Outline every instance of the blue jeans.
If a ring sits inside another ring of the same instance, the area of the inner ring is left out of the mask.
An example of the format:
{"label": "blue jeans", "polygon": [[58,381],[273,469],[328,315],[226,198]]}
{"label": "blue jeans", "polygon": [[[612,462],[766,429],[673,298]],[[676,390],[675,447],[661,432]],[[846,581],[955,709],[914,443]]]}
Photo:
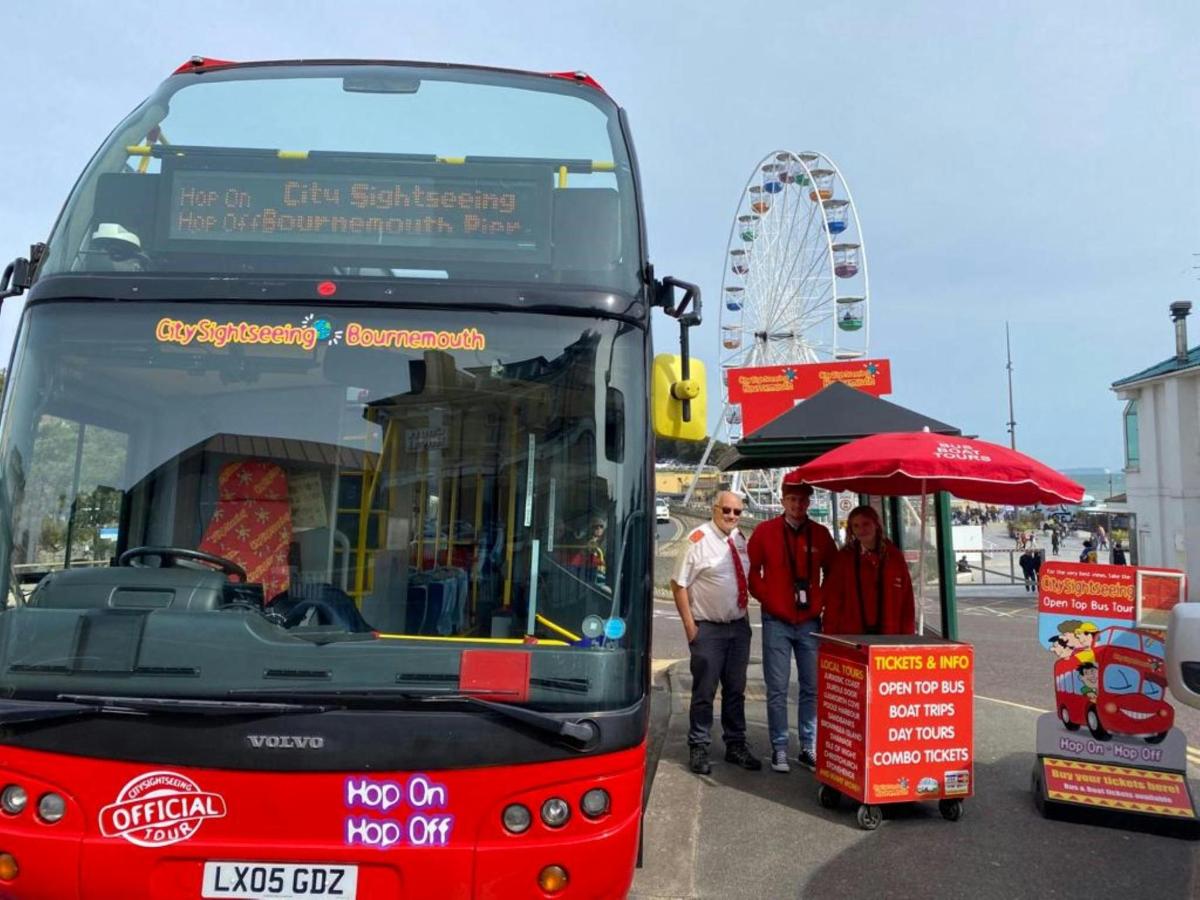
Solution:
{"label": "blue jeans", "polygon": [[798,729],[801,749],[811,751],[815,748],[816,728],[816,682],[817,642],[814,636],[819,630],[819,620],[813,619],[797,624],[774,618],[764,611],[762,615],[763,670],[767,693],[768,728],[773,748],[788,748],[788,715],[787,702],[792,660],[794,655],[798,673]]}

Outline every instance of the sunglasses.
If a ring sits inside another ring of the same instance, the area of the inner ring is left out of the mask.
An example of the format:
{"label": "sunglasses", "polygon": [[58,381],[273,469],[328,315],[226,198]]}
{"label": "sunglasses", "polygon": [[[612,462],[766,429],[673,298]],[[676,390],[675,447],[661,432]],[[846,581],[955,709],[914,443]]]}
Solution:
{"label": "sunglasses", "polygon": [[743,512],[743,508],[734,508],[723,506],[719,507],[720,511],[726,515],[732,515],[739,518]]}

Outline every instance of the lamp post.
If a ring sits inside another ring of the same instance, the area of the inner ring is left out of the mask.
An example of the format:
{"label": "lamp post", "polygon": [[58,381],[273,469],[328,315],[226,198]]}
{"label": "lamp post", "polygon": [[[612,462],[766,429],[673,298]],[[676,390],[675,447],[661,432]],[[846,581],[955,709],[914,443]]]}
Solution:
{"label": "lamp post", "polygon": [[1109,507],[1113,496],[1112,481],[1113,476],[1111,469],[1106,467],[1105,471],[1108,481],[1108,496],[1106,499],[1106,509],[1105,518],[1107,529],[1107,533],[1106,538],[1110,545],[1113,540],[1112,531],[1111,509]]}

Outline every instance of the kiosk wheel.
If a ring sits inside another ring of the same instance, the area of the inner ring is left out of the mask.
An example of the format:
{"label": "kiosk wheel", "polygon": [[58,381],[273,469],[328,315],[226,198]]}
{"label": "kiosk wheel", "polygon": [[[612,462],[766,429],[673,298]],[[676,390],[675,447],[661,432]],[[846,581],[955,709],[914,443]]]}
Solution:
{"label": "kiosk wheel", "polygon": [[871,831],[877,829],[883,821],[882,809],[878,805],[860,804],[857,810],[856,817],[859,827],[865,830]]}
{"label": "kiosk wheel", "polygon": [[830,810],[835,810],[841,805],[842,794],[837,789],[825,784],[820,784],[818,791],[818,800],[821,807]]}
{"label": "kiosk wheel", "polygon": [[1032,771],[1031,780],[1031,790],[1035,807],[1040,814],[1044,817],[1047,815],[1044,795],[1043,791],[1044,787],[1043,783],[1042,764],[1040,757],[1035,763]]}
{"label": "kiosk wheel", "polygon": [[939,801],[938,805],[939,811],[944,819],[953,822],[957,821],[962,817],[963,811],[962,801],[958,799],[944,799]]}

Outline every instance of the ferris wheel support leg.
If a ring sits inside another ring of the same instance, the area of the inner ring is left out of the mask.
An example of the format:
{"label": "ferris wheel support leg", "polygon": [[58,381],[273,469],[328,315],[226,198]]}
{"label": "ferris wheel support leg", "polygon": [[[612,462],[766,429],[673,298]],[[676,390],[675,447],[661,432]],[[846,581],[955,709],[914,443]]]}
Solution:
{"label": "ferris wheel support leg", "polygon": [[[696,467],[692,480],[688,487],[683,500],[683,505],[686,506],[690,504],[703,469],[709,457],[715,442],[717,429],[714,428],[713,432],[709,438],[704,452]],[[722,409],[719,417],[717,421],[719,423],[724,421],[724,417],[728,408],[728,403]]]}

